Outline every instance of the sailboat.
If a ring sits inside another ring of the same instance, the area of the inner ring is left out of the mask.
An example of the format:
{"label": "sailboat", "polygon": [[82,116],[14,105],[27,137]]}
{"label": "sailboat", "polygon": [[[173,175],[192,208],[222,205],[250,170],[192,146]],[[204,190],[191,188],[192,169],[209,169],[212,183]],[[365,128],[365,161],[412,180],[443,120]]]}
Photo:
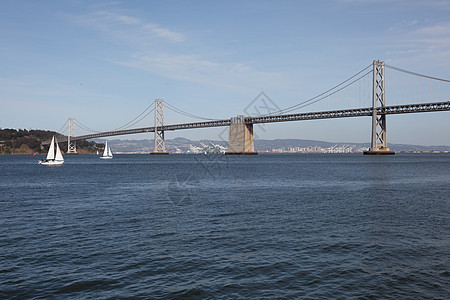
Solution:
{"label": "sailboat", "polygon": [[112,159],[113,157],[112,153],[109,147],[108,148],[108,144],[107,141],[106,141],[103,155],[99,158],[104,159]]}
{"label": "sailboat", "polygon": [[[52,166],[62,165],[64,163],[64,159],[56,139],[55,136],[53,136],[48,153],[46,159],[41,161],[40,159],[37,164]],[[55,153],[55,142],[56,144],[56,156]]]}

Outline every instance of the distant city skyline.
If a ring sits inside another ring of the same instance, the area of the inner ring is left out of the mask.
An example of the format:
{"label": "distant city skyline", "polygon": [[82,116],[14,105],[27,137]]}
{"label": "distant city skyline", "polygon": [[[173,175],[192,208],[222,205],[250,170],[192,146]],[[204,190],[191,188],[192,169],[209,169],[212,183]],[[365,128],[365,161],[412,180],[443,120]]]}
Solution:
{"label": "distant city skyline", "polygon": [[[450,1],[397,0],[259,1],[83,1],[18,1],[6,0],[0,2],[0,52],[2,63],[0,74],[0,128],[16,128],[58,130],[72,116],[90,128],[100,131],[112,130],[125,124],[138,115],[157,98],[164,99],[167,103],[192,114],[215,119],[224,119],[249,112],[248,108],[263,91],[277,108],[289,107],[319,94],[351,76],[378,59],[392,65],[423,74],[450,79]],[[255,126],[255,139],[307,139],[355,143],[370,142],[371,118],[351,118],[347,119],[305,121]],[[450,145],[450,112],[387,116],[387,143],[431,145]],[[167,138],[180,137],[217,140],[225,128],[210,128],[166,133]],[[165,123],[170,124],[197,120],[166,110]],[[136,127],[153,126],[153,114],[149,116]],[[152,135],[143,134],[128,137],[134,139],[149,139]]]}
{"label": "distant city skyline", "polygon": [[[332,143],[325,141],[320,141],[296,139],[288,139],[266,140],[262,139],[255,142],[255,150],[260,153],[361,153],[369,147],[369,143],[347,143],[343,141],[336,143]],[[166,150],[171,153],[224,153],[228,151],[228,141],[220,140],[199,140],[195,141],[184,138],[176,138],[174,139],[166,139]],[[153,140],[110,139],[109,143],[114,153],[148,153],[153,151]],[[428,146],[397,144],[391,144],[392,149],[399,153],[404,152],[423,152],[428,153],[435,152],[450,153],[450,146]],[[104,143],[105,139],[94,139],[98,143]]]}

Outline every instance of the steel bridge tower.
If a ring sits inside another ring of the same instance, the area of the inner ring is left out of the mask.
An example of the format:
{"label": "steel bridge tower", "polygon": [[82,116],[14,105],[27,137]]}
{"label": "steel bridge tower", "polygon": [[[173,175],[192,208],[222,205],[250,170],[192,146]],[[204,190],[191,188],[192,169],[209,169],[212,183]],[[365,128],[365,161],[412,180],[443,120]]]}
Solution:
{"label": "steel bridge tower", "polygon": [[154,137],[154,151],[149,154],[167,154],[169,153],[165,151],[165,146],[164,129],[163,131],[164,123],[164,115],[163,108],[164,100],[162,99],[155,99],[155,114]]}
{"label": "steel bridge tower", "polygon": [[77,153],[76,148],[76,141],[71,141],[71,137],[75,137],[75,118],[69,118],[68,121],[68,131],[67,140],[68,142],[67,153]]}
{"label": "steel bridge tower", "polygon": [[[373,87],[372,126],[372,131],[371,146],[368,151],[364,151],[364,155],[391,155],[396,153],[390,150],[387,146],[386,133],[386,116],[384,113],[386,105],[385,80],[385,62],[373,60]],[[379,108],[382,113],[379,113]]]}

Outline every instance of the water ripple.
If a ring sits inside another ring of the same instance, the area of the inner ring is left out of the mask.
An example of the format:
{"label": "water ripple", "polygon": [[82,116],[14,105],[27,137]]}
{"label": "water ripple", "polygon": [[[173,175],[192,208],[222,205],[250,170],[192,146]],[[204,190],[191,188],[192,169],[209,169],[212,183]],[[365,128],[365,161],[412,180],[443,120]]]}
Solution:
{"label": "water ripple", "polygon": [[[145,156],[124,156],[106,164],[89,157],[70,157],[71,162],[59,169],[48,170],[27,162],[28,157],[0,157],[0,195],[0,270],[0,299],[78,298],[85,299],[137,298],[142,299],[183,299],[190,298],[213,299],[325,299],[329,298],[388,299],[446,299],[450,293],[449,281],[450,215],[450,156],[395,156],[381,162],[361,156],[287,156],[266,155],[252,158],[231,157],[212,178],[192,156],[175,156],[160,158]],[[174,186],[180,178],[194,178],[188,184]],[[424,174],[423,180],[417,177],[417,173]]]}

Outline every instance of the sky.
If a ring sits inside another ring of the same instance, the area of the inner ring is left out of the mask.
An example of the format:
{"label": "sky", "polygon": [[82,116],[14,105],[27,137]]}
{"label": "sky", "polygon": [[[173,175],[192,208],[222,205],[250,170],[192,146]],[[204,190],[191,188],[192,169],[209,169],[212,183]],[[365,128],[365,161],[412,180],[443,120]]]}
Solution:
{"label": "sky", "polygon": [[[318,95],[355,74],[376,60],[407,70],[450,80],[450,1],[436,0],[401,0],[243,1],[99,1],[69,0],[63,1],[1,0],[0,7],[0,128],[60,130],[70,116],[86,127],[99,131],[113,130],[131,121],[157,99],[193,115],[214,119],[228,119],[234,116],[252,114],[262,107],[261,100],[275,108],[286,108]],[[308,139],[335,142],[369,142],[371,138],[371,118],[361,118],[289,122],[255,126],[255,139]],[[387,143],[431,145],[450,145],[450,111],[416,114],[387,116]],[[195,140],[204,139],[218,140],[227,138],[226,127],[166,132],[166,138],[184,137]],[[199,121],[176,113],[165,106],[165,124]],[[447,83],[438,88],[426,87],[430,90],[439,89],[441,101],[449,101],[450,95]],[[151,114],[134,127],[153,126],[155,117]],[[152,134],[119,137],[123,139],[152,139]],[[387,94],[387,106],[395,100]],[[77,134],[86,134],[85,130],[77,127]]]}

